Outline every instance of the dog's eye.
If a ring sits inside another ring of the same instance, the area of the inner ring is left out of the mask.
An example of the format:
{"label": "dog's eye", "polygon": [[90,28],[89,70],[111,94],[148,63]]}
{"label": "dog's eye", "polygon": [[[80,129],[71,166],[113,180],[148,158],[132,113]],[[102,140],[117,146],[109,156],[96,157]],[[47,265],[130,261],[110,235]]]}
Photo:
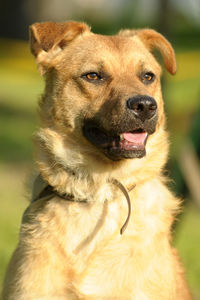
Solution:
{"label": "dog's eye", "polygon": [[153,82],[155,78],[155,76],[152,72],[148,72],[144,74],[143,73],[142,80],[145,84],[149,84]]}
{"label": "dog's eye", "polygon": [[93,81],[102,80],[102,78],[99,74],[94,72],[92,72],[82,75],[82,77],[89,81]]}
{"label": "dog's eye", "polygon": [[90,73],[86,75],[87,79],[92,80],[99,80],[100,78],[100,76],[96,73]]}

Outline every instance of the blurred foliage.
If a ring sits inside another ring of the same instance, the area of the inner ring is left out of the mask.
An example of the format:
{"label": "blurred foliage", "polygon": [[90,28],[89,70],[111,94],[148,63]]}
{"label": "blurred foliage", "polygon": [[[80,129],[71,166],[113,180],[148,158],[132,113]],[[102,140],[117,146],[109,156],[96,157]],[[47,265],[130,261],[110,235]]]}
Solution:
{"label": "blurred foliage", "polygon": [[31,136],[35,129],[37,117],[36,112],[37,100],[42,91],[43,83],[36,69],[36,66],[33,59],[30,54],[29,48],[27,43],[7,40],[0,40],[0,47],[1,51],[0,60],[0,109],[0,125],[3,129],[0,133],[1,146],[0,151],[0,162],[23,162],[31,160]]}
{"label": "blurred foliage", "polygon": [[[1,240],[0,249],[0,281],[2,282],[3,275],[10,256],[17,242],[17,237],[22,213],[25,207],[28,203],[25,199],[23,183],[28,176],[29,170],[33,167],[31,162],[33,150],[31,140],[32,134],[36,131],[39,124],[36,111],[37,109],[37,99],[41,93],[43,88],[43,82],[36,67],[34,60],[30,54],[27,43],[2,39],[0,43],[0,126],[2,130],[0,132],[0,195],[1,199],[0,206],[0,236]],[[168,116],[168,125],[171,133],[172,153],[172,160],[176,161],[176,156],[180,148],[185,136],[189,133],[194,117],[200,106],[200,77],[199,73],[200,67],[200,49],[193,47],[191,52],[181,46],[186,42],[181,41],[177,46],[178,73],[174,78],[164,72],[164,95],[166,108]],[[187,270],[188,280],[196,299],[200,299],[200,261],[199,257],[200,241],[200,233],[198,229],[200,226],[199,212],[192,203],[187,205],[186,213],[181,216],[181,221],[177,226],[175,234],[175,243],[179,250],[184,264]]]}

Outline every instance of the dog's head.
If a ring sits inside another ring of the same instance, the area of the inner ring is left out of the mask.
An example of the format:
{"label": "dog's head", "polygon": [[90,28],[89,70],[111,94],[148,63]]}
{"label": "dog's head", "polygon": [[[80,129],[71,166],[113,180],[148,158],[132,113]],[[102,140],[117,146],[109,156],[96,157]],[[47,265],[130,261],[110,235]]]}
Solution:
{"label": "dog's head", "polygon": [[54,129],[62,138],[65,144],[73,143],[73,147],[77,147],[77,151],[82,151],[103,161],[121,161],[128,158],[133,159],[142,158],[151,154],[151,143],[156,149],[156,136],[163,134],[164,121],[163,104],[160,85],[161,68],[152,53],[155,48],[160,52],[164,59],[165,68],[173,75],[176,71],[176,64],[174,52],[169,42],[160,34],[153,30],[148,29],[140,30],[123,30],[114,36],[105,36],[92,33],[86,24],[73,22],[59,23],[46,22],[48,23],[37,23],[31,26],[31,51],[37,59],[40,68],[46,79],[46,88],[41,105],[41,112],[44,126]]}

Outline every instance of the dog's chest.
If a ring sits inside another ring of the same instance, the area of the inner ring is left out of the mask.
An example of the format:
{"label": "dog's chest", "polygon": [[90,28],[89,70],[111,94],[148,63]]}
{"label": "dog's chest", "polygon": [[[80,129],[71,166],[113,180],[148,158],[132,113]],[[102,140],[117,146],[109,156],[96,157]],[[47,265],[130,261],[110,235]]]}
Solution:
{"label": "dog's chest", "polygon": [[[172,265],[165,263],[166,258],[169,254],[167,249],[162,247],[163,250],[159,249],[155,249],[154,245],[146,245],[146,247],[139,246],[137,242],[134,241],[133,237],[123,236],[125,237],[120,237],[99,246],[91,256],[86,265],[81,277],[81,280],[77,282],[77,287],[83,294],[88,296],[99,295],[100,299],[120,299],[145,300],[149,299],[156,300],[149,295],[154,294],[156,289],[160,299],[172,299],[170,298],[165,298],[166,294],[166,281],[170,281],[170,286],[173,286],[174,275],[172,271]],[[164,247],[165,241],[162,241],[163,245]],[[169,292],[173,295],[173,290]]]}
{"label": "dog's chest", "polygon": [[[115,218],[111,218],[108,211],[105,223],[99,232],[90,243],[82,244],[83,248],[79,247],[80,252],[77,255],[77,264],[81,267],[76,284],[76,288],[84,295],[89,296],[99,295],[100,299],[121,299],[126,300],[130,299],[135,300],[157,300],[150,297],[151,293],[155,295],[155,290],[158,290],[159,299],[174,299],[169,297],[165,298],[166,293],[166,276],[170,282],[170,286],[174,286],[171,282],[174,280],[173,267],[170,263],[166,264],[166,259],[170,254],[170,250],[169,245],[165,236],[150,235],[146,227],[150,221],[142,226],[136,220],[133,215],[127,228],[123,235],[120,235],[120,225],[124,218],[118,217],[122,214],[114,214],[114,205],[111,210]],[[100,237],[103,234],[104,238],[102,241]],[[169,292],[173,295],[173,290]],[[154,223],[153,217],[151,222]]]}
{"label": "dog's chest", "polygon": [[[163,222],[160,214],[162,210],[152,208],[152,204],[144,205],[139,209],[136,200],[132,206],[132,212],[130,220],[124,233],[120,236],[120,229],[124,222],[127,216],[127,207],[126,202],[118,198],[115,202],[109,203],[89,205],[74,203],[68,206],[67,213],[64,212],[63,207],[59,208],[59,217],[63,212],[63,218],[59,218],[56,223],[62,222],[60,227],[66,229],[62,242],[71,261],[74,271],[74,278],[73,283],[78,291],[86,297],[94,297],[98,295],[100,299],[146,300],[175,299],[168,294],[174,295],[173,288],[175,280],[174,281],[173,263],[171,257],[171,250],[167,238],[167,234],[163,234]],[[141,199],[142,203],[147,199],[145,194]],[[155,294],[160,296],[156,299],[150,296]],[[172,287],[170,292],[168,286]]]}

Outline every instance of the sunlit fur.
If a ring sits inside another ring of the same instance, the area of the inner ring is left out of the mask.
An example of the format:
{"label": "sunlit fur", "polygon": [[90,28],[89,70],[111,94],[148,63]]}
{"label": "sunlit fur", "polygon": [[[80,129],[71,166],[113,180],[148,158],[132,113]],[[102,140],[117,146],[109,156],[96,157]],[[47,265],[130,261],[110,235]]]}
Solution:
{"label": "sunlit fur", "polygon": [[[165,120],[160,83],[161,68],[151,52],[156,47],[164,58],[165,66],[171,74],[175,74],[176,66],[173,49],[164,37],[152,30],[142,30],[138,31],[126,30],[115,36],[103,36],[92,33],[86,24],[71,22],[60,24],[50,23],[36,24],[31,27],[31,51],[36,57],[41,73],[45,76],[46,88],[40,102],[41,128],[35,138],[37,167],[43,178],[60,193],[70,193],[79,201],[87,199],[87,203],[71,202],[55,197],[49,201],[39,200],[30,204],[24,215],[20,235],[20,241],[8,268],[4,286],[4,300],[61,300],[67,299],[172,300],[187,300],[191,299],[177,254],[171,245],[171,227],[180,205],[179,200],[168,190],[163,172],[168,153],[168,138],[165,128]],[[157,101],[159,117],[155,133],[149,136],[146,147],[146,156],[139,159],[123,159],[119,161],[112,161],[83,137],[82,130],[83,119],[97,115],[106,129],[109,119],[122,121],[123,104],[132,94],[149,95]],[[87,71],[93,71],[102,66],[112,78],[108,83],[100,85],[80,81],[80,75]],[[135,183],[136,187],[129,192],[132,206],[131,218],[124,233],[120,236],[120,229],[127,215],[127,205],[122,191],[108,181],[112,178],[118,179],[129,191]],[[155,82],[145,86],[137,76],[144,68],[153,72],[156,76]],[[115,112],[111,103],[118,103],[122,108]]]}

